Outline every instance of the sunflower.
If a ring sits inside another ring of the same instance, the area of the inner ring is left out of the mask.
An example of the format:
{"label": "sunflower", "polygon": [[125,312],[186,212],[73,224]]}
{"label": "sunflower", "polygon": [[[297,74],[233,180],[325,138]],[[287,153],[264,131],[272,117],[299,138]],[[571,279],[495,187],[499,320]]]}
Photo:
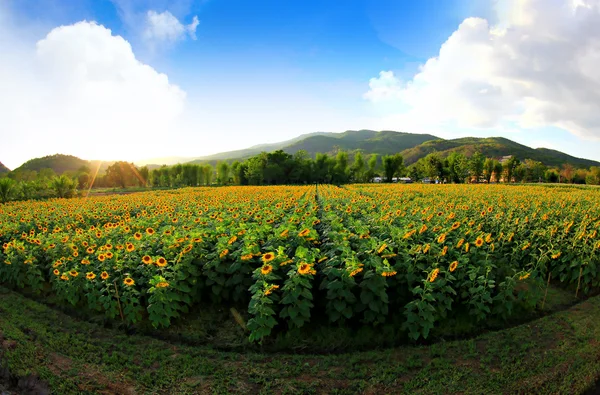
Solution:
{"label": "sunflower", "polygon": [[427,225],[423,224],[423,225],[419,231],[419,235],[420,234],[424,233],[428,229]]}
{"label": "sunflower", "polygon": [[86,279],[91,280],[95,279],[96,277],[96,275],[92,272],[88,272],[86,275]]}
{"label": "sunflower", "polygon": [[102,262],[106,259],[106,256],[103,254],[99,254],[98,256],[98,260]]}
{"label": "sunflower", "polygon": [[438,275],[440,270],[439,268],[435,268],[431,273],[430,277],[429,282],[434,282]]}
{"label": "sunflower", "polygon": [[101,277],[104,281],[105,280],[109,278],[109,274],[105,271],[101,273]]}
{"label": "sunflower", "polygon": [[284,238],[288,236],[289,232],[289,231],[290,230],[286,229],[280,233],[280,237]]}
{"label": "sunflower", "polygon": [[273,266],[269,264],[268,264],[261,266],[261,274],[263,275],[267,275],[272,272],[273,268]]}
{"label": "sunflower", "polygon": [[142,262],[147,265],[152,264],[153,262],[152,258],[150,256],[146,255],[142,257]]}
{"label": "sunflower", "polygon": [[229,254],[229,250],[227,249],[226,249],[222,251],[219,256],[221,258],[223,258]]}
{"label": "sunflower", "polygon": [[244,261],[245,261],[249,260],[253,258],[253,254],[249,253],[251,254],[246,254],[241,256],[241,260]]}
{"label": "sunflower", "polygon": [[526,273],[526,274],[519,277],[519,279],[520,281],[525,280],[529,278],[531,273]]}
{"label": "sunflower", "polygon": [[265,263],[271,262],[274,258],[275,260],[275,255],[273,253],[269,252],[267,253],[265,253],[262,257],[262,261]]}
{"label": "sunflower", "polygon": [[445,242],[446,238],[446,234],[444,233],[442,233],[438,238],[437,240],[440,244]]}
{"label": "sunflower", "polygon": [[467,242],[465,245],[465,252],[467,252],[468,254],[470,247],[470,243]]}
{"label": "sunflower", "polygon": [[57,276],[61,273],[60,272],[58,269],[54,269],[53,274]]}
{"label": "sunflower", "polygon": [[84,265],[89,265],[90,263],[91,262],[87,259],[82,259],[81,264]]}
{"label": "sunflower", "polygon": [[308,229],[304,229],[299,233],[299,237],[303,237],[308,236],[308,235],[310,232],[310,230]]}
{"label": "sunflower", "polygon": [[124,279],[123,283],[128,286],[133,286],[135,283],[136,282],[132,279],[128,277]]}
{"label": "sunflower", "polygon": [[146,229],[146,233],[149,235],[153,235],[155,232],[153,228],[150,227]]}
{"label": "sunflower", "polygon": [[412,230],[410,231],[403,236],[403,239],[407,239],[413,236],[416,232],[416,230]]}
{"label": "sunflower", "polygon": [[106,252],[106,256],[109,260],[110,259],[114,256],[112,252],[108,252],[107,254]]}
{"label": "sunflower", "polygon": [[444,246],[443,251],[442,249],[441,255],[444,256],[447,254],[448,250],[448,246]]}
{"label": "sunflower", "polygon": [[561,256],[561,252],[560,251],[556,253],[551,256],[552,259],[557,259]]}
{"label": "sunflower", "polygon": [[522,247],[522,251],[524,251],[530,247],[531,245],[531,243],[529,242],[527,243]]}
{"label": "sunflower", "polygon": [[475,242],[476,247],[481,247],[484,243],[484,242],[483,238],[479,237],[478,237]]}
{"label": "sunflower", "polygon": [[62,279],[60,280],[63,280],[68,281],[69,279],[69,277],[67,275],[63,274],[62,274],[60,278]]}
{"label": "sunflower", "polygon": [[267,296],[271,294],[273,290],[278,289],[279,287],[279,285],[271,285],[264,291],[264,295]]}
{"label": "sunflower", "polygon": [[134,235],[134,238],[137,240],[141,240],[142,236],[142,234],[138,232],[137,231]]}
{"label": "sunflower", "polygon": [[387,244],[385,242],[382,246],[381,245],[377,251],[378,254],[382,254],[380,253],[382,252],[387,248]]}
{"label": "sunflower", "polygon": [[131,252],[135,250],[135,248],[133,244],[132,243],[128,243],[126,246],[126,251]]}
{"label": "sunflower", "polygon": [[311,267],[309,264],[305,263],[301,263],[297,270],[299,274],[304,275],[309,274],[311,271]]}
{"label": "sunflower", "polygon": [[431,246],[429,245],[431,244],[426,244],[423,249],[423,253],[426,254],[428,252],[429,252]]}
{"label": "sunflower", "polygon": [[449,271],[452,272],[453,272],[457,269],[458,265],[458,261],[455,261],[451,263],[449,267]]}
{"label": "sunflower", "polygon": [[488,242],[488,244],[492,242],[493,240],[491,233],[490,233],[488,235],[487,233],[485,240],[487,244]]}
{"label": "sunflower", "polygon": [[106,244],[105,247],[104,245],[105,249],[110,250],[113,248],[112,244],[108,244],[110,243]]}
{"label": "sunflower", "polygon": [[187,253],[191,251],[193,247],[192,245],[187,245],[183,250],[182,252],[185,253]]}
{"label": "sunflower", "polygon": [[86,250],[87,253],[90,254],[94,253],[94,249],[90,247],[89,246]]}
{"label": "sunflower", "polygon": [[228,245],[230,245],[234,243],[237,239],[237,235],[236,237],[235,235],[231,237],[228,241]]}
{"label": "sunflower", "polygon": [[384,277],[389,277],[394,276],[398,273],[395,271],[385,271],[380,274]]}
{"label": "sunflower", "polygon": [[159,257],[157,261],[156,260],[156,265],[159,267],[165,267],[167,264],[167,260],[163,257]]}
{"label": "sunflower", "polygon": [[80,274],[75,270],[72,270],[69,272],[69,276],[70,274],[72,277],[76,277]]}
{"label": "sunflower", "polygon": [[156,284],[156,288],[164,288],[169,287],[170,284],[167,282],[163,282],[165,281],[161,282],[160,282]]}
{"label": "sunflower", "polygon": [[453,230],[455,230],[459,228],[461,224],[460,222],[454,222],[451,228]]}
{"label": "sunflower", "polygon": [[354,270],[350,272],[349,276],[352,277],[353,277],[357,274],[363,271],[363,268],[359,267],[360,268],[354,269]]}

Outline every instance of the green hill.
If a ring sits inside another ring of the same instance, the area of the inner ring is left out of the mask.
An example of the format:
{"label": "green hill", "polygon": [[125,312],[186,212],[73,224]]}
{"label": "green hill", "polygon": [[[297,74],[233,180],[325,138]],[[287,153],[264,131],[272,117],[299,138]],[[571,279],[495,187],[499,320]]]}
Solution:
{"label": "green hill", "polygon": [[334,133],[314,136],[303,139],[284,147],[283,150],[292,154],[301,150],[305,150],[312,156],[319,152],[326,153],[333,153],[339,149],[350,151],[361,150],[365,153],[392,154],[417,146],[431,140],[439,139],[437,137],[426,134],[414,134],[389,131],[384,131],[360,130],[358,131],[347,131],[343,133],[335,134]]}
{"label": "green hill", "polygon": [[565,163],[569,163],[577,167],[587,167],[600,165],[600,162],[574,157],[558,151],[542,148],[534,149],[502,137],[480,138],[469,137],[449,140],[438,139],[426,142],[420,145],[401,151],[406,164],[411,164],[430,153],[437,152],[445,157],[452,152],[459,152],[464,154],[470,156],[477,151],[481,152],[484,156],[494,158],[500,158],[504,156],[513,155],[520,159],[532,159],[543,163],[548,166],[560,166]]}
{"label": "green hill", "polygon": [[97,160],[89,161],[70,155],[56,154],[38,158],[31,159],[14,170],[15,171],[30,170],[39,172],[42,169],[52,169],[57,174],[62,174],[66,172],[76,172],[84,166],[90,169],[90,171],[95,171],[99,166],[99,174],[103,174],[110,165],[115,162],[99,161]]}
{"label": "green hill", "polygon": [[8,168],[0,162],[0,174],[3,173],[11,172],[10,171],[10,169]]}

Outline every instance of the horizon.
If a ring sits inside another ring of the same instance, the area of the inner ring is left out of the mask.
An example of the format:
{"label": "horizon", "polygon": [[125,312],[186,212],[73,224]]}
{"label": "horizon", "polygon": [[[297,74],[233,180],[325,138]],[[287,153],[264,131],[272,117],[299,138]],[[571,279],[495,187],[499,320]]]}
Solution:
{"label": "horizon", "polygon": [[0,128],[2,135],[0,162],[12,170],[32,158],[62,153],[89,160],[138,162],[167,157],[195,158],[288,140],[304,134],[367,129],[431,135],[446,139],[465,137],[504,137],[529,147],[554,149],[576,157],[600,161],[600,113],[593,104],[600,98],[600,80],[593,68],[600,58],[596,43],[600,35],[600,0],[465,0],[379,1],[353,0],[343,3],[263,0],[249,4],[240,0],[77,0],[67,3],[57,0],[0,0],[0,50],[4,54],[0,70]]}

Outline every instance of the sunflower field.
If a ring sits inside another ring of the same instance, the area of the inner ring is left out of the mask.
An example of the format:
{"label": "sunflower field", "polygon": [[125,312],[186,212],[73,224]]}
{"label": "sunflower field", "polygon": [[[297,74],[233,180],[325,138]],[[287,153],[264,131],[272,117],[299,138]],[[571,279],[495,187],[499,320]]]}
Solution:
{"label": "sunflower field", "polygon": [[49,294],[75,307],[96,311],[111,319],[133,324],[147,320],[157,328],[166,327],[192,308],[204,304],[247,306],[250,341],[262,341],[274,332],[302,327],[313,320],[325,320],[332,325],[375,325],[394,322],[413,339],[427,338],[432,328],[461,313],[477,321],[512,316],[520,305],[534,307],[544,298],[543,289],[550,281],[584,295],[599,289],[600,225],[600,196],[597,190],[556,187],[481,185],[371,185],[331,186],[300,186],[196,188],[82,199],[8,203],[0,206],[0,283],[26,292]]}

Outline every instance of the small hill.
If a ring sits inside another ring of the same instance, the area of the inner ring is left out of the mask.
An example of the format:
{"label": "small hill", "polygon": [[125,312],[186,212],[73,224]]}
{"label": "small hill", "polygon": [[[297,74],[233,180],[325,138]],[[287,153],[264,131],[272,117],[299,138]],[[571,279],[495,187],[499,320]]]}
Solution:
{"label": "small hill", "polygon": [[188,163],[213,163],[220,160],[224,160],[245,159],[259,154],[262,152],[270,152],[285,148],[299,141],[309,138],[327,135],[333,135],[333,133],[317,132],[300,135],[293,139],[271,144],[262,144],[253,146],[246,149],[224,152],[208,156],[200,157]]}
{"label": "small hill", "polygon": [[453,152],[459,152],[464,154],[470,156],[477,151],[481,152],[484,156],[494,158],[500,158],[504,156],[513,155],[520,159],[530,159],[542,162],[548,166],[560,166],[565,163],[569,163],[577,167],[587,167],[600,165],[600,162],[575,157],[558,151],[542,148],[534,149],[502,137],[480,138],[469,137],[449,140],[440,139],[429,141],[409,149],[401,151],[407,165],[414,163],[419,159],[433,152],[437,152],[445,157]]}
{"label": "small hill", "polygon": [[8,168],[0,162],[0,174],[3,173],[11,172],[10,171],[10,169]]}
{"label": "small hill", "polygon": [[359,131],[347,131],[343,133],[335,134],[334,133],[309,137],[296,142],[283,148],[284,151],[292,154],[301,150],[307,151],[309,155],[314,156],[317,152],[326,153],[333,153],[339,149],[350,151],[361,150],[367,154],[373,153],[382,154],[393,154],[422,144],[428,141],[438,139],[437,137],[426,134],[414,134],[391,131],[357,130]]}
{"label": "small hill", "polygon": [[67,171],[76,171],[84,166],[90,167],[90,162],[71,155],[56,154],[39,158],[35,158],[28,161],[23,164],[13,171],[26,170],[40,171],[42,169],[52,169],[57,174],[61,174]]}

